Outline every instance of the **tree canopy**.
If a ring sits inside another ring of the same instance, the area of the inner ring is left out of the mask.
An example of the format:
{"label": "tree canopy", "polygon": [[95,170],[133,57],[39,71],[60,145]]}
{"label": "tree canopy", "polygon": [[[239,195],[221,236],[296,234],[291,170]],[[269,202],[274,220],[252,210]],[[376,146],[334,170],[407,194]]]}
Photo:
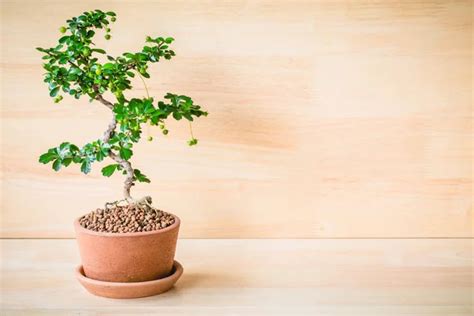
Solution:
{"label": "tree canopy", "polygon": [[[140,170],[131,167],[130,159],[133,155],[133,144],[141,140],[143,124],[158,125],[165,136],[169,133],[164,124],[169,117],[178,120],[182,119],[192,122],[195,118],[208,115],[189,96],[171,93],[167,93],[162,100],[155,102],[154,97],[149,97],[144,78],[151,78],[148,70],[149,64],[171,59],[176,54],[170,47],[174,40],[172,37],[146,37],[146,45],[138,52],[126,52],[117,57],[108,55],[106,51],[96,46],[93,39],[101,29],[105,31],[105,40],[111,40],[110,24],[116,21],[116,13],[93,10],[67,20],[67,26],[62,26],[59,30],[62,35],[56,46],[49,48],[37,48],[43,55],[45,73],[44,82],[49,86],[49,94],[57,104],[62,101],[66,94],[78,99],[87,96],[91,101],[96,100],[112,110],[112,120],[102,137],[82,146],[78,146],[69,142],[64,142],[41,155],[39,161],[44,164],[52,163],[52,168],[57,171],[72,164],[79,164],[82,172],[86,174],[90,172],[92,163],[103,160],[108,157],[115,162],[102,168],[102,175],[109,177],[117,170],[126,175],[124,194],[126,198],[130,198],[130,188],[135,181],[151,182]],[[142,98],[126,98],[126,91],[132,89],[131,79],[137,75],[142,79],[148,95]],[[113,101],[106,100],[103,95],[107,90],[116,97]],[[187,143],[191,146],[198,144],[191,131],[191,138]]]}

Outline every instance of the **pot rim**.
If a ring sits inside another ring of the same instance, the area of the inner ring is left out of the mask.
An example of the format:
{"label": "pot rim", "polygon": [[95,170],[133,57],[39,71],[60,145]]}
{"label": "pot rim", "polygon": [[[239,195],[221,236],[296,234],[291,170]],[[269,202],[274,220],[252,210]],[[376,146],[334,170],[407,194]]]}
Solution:
{"label": "pot rim", "polygon": [[80,225],[79,220],[82,216],[78,217],[74,222],[74,226],[78,234],[80,232],[85,234],[103,237],[134,237],[145,236],[163,233],[178,228],[180,225],[180,221],[179,217],[173,214],[167,213],[173,216],[175,220],[173,224],[169,226],[162,229],[152,231],[142,232],[132,232],[122,233],[102,232],[98,232],[87,229]]}

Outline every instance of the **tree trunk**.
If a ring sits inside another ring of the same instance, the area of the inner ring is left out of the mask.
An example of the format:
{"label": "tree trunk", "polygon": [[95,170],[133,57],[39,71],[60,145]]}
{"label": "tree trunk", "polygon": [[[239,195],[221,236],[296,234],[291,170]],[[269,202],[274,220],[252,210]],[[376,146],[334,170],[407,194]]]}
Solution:
{"label": "tree trunk", "polygon": [[134,184],[134,172],[130,162],[126,160],[125,160],[116,154],[111,150],[109,152],[109,157],[115,161],[123,167],[127,174],[126,178],[124,182],[124,186],[123,190],[124,198],[128,200],[132,198],[130,194],[130,190],[131,188]]}
{"label": "tree trunk", "polygon": [[[135,181],[134,176],[134,170],[130,162],[122,158],[111,150],[109,152],[109,157],[119,164],[126,172],[126,178],[124,182],[123,194],[125,199],[128,200],[132,199],[130,192],[131,188],[134,184]],[[115,114],[113,114],[112,120],[109,124],[107,129],[104,133],[102,140],[103,143],[108,143],[111,137],[112,137],[117,125],[117,122],[115,118]],[[105,99],[99,94],[96,99],[109,108],[113,110],[113,104]]]}

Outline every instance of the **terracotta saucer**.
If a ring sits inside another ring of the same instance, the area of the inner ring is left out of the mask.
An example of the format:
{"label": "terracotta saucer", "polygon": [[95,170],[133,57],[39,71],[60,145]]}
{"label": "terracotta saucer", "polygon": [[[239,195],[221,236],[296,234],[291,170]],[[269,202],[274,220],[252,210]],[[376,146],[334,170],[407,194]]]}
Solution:
{"label": "terracotta saucer", "polygon": [[86,289],[86,290],[95,295],[110,298],[135,298],[151,296],[163,293],[169,290],[177,281],[181,276],[183,272],[183,267],[179,262],[174,261],[172,273],[167,277],[151,281],[139,282],[110,282],[91,279],[85,276],[82,265],[80,265],[76,268],[75,273],[77,279]]}

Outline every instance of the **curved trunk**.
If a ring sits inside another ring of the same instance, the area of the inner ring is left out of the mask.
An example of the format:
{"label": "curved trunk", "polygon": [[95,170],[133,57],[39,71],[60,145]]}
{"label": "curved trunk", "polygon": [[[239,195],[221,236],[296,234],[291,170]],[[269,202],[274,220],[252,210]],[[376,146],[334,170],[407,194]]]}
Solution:
{"label": "curved trunk", "polygon": [[124,186],[123,190],[124,198],[128,200],[132,198],[130,194],[130,190],[131,188],[134,184],[134,172],[130,162],[121,158],[120,156],[116,154],[111,150],[109,152],[109,157],[115,161],[123,167],[127,174],[126,178],[124,182]]}
{"label": "curved trunk", "polygon": [[[126,172],[126,178],[124,182],[124,186],[123,190],[124,198],[128,200],[132,198],[130,194],[131,187],[133,186],[135,181],[134,176],[134,170],[130,162],[122,158],[111,150],[109,152],[109,157],[120,165]],[[107,129],[104,133],[102,139],[101,139],[103,143],[108,143],[111,137],[112,137],[117,125],[117,122],[113,114],[112,120],[109,124]],[[109,108],[113,110],[114,105],[110,102],[104,99],[99,93],[96,98],[96,99]]]}

